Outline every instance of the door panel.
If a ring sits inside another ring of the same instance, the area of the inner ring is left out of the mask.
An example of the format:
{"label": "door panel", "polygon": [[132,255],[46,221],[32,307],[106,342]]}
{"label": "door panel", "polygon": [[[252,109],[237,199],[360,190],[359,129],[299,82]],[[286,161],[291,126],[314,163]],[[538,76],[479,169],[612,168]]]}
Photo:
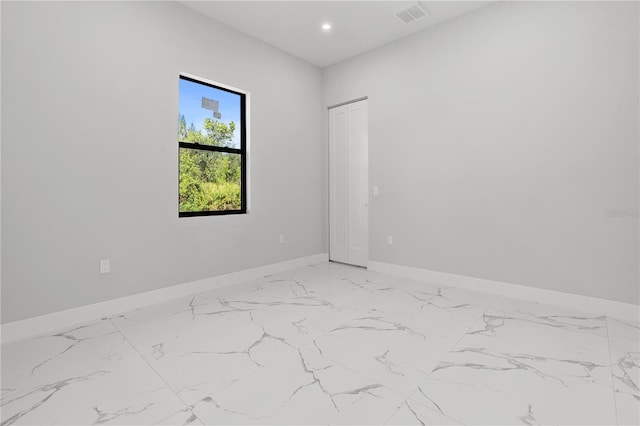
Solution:
{"label": "door panel", "polygon": [[367,100],[363,100],[334,108],[329,110],[330,197],[330,259],[336,261],[362,266],[366,266],[368,258],[368,126]]}
{"label": "door panel", "polygon": [[343,110],[331,111],[330,112],[330,188],[330,239],[331,243],[330,252],[330,260],[348,263],[349,250],[348,245],[348,232],[347,228],[348,222],[348,187],[344,184],[348,181],[347,171],[347,148],[348,130],[347,111]]}
{"label": "door panel", "polygon": [[368,139],[366,101],[362,101],[354,104],[349,104],[348,170],[349,202],[349,263],[362,266],[366,266],[368,258],[368,157]]}

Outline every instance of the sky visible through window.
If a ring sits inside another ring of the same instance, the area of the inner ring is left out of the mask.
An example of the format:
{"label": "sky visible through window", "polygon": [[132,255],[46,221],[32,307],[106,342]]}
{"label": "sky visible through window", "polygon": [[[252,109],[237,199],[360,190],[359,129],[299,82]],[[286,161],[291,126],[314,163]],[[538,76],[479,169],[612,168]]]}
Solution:
{"label": "sky visible through window", "polygon": [[[229,92],[186,80],[180,78],[179,83],[180,84],[179,91],[180,95],[179,100],[179,112],[185,116],[187,127],[193,123],[198,130],[204,131],[204,122],[205,118],[209,118],[226,123],[235,122],[236,126],[232,140],[235,147],[240,147],[240,95]],[[219,111],[221,115],[221,119],[214,119],[212,110],[202,108],[202,97],[204,97],[215,100],[219,102]]]}

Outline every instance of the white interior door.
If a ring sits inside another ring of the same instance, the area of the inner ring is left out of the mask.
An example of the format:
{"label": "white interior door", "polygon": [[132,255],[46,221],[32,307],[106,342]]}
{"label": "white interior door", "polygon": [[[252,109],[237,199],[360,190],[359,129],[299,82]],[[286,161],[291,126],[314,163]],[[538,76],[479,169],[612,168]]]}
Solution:
{"label": "white interior door", "polygon": [[367,99],[329,109],[329,116],[330,208],[330,260],[366,267],[368,258],[368,120]]}

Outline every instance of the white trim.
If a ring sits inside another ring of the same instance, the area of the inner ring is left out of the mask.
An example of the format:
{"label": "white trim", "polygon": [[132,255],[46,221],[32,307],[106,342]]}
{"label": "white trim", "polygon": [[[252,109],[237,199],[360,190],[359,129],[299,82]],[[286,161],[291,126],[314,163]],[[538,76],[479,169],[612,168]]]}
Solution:
{"label": "white trim", "polygon": [[240,271],[168,287],[160,289],[83,306],[40,316],[3,324],[0,327],[2,344],[39,335],[97,319],[115,315],[122,312],[162,302],[212,289],[226,287],[263,276],[309,265],[328,261],[328,254],[322,253]]}
{"label": "white trim", "polygon": [[368,261],[368,270],[401,276],[418,280],[430,281],[436,283],[496,294],[502,296],[534,301],[568,308],[600,315],[608,316],[623,320],[638,322],[640,318],[640,306],[627,303],[533,287],[513,284],[429,270],[374,261]]}
{"label": "white trim", "polygon": [[180,72],[178,76],[183,76],[192,79],[208,84],[220,87],[221,88],[241,93],[246,95],[250,95],[250,92],[233,86],[205,78],[192,74],[184,72]]}
{"label": "white trim", "polygon": [[368,96],[364,96],[364,97],[357,98],[352,100],[346,101],[336,104],[332,105],[327,107],[328,110],[335,108],[353,103],[359,102],[364,100],[368,100]]}

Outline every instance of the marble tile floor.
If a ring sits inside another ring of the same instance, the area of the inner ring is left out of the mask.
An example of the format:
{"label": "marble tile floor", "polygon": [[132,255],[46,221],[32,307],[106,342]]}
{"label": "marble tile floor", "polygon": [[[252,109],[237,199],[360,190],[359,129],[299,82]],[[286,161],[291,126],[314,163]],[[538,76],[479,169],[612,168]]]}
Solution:
{"label": "marble tile floor", "polygon": [[334,263],[323,263],[270,276],[228,288],[210,291],[83,324],[47,335],[2,346],[1,425],[98,424],[164,425],[273,424],[510,424],[615,425],[640,423],[640,325],[552,306],[401,278]]}

